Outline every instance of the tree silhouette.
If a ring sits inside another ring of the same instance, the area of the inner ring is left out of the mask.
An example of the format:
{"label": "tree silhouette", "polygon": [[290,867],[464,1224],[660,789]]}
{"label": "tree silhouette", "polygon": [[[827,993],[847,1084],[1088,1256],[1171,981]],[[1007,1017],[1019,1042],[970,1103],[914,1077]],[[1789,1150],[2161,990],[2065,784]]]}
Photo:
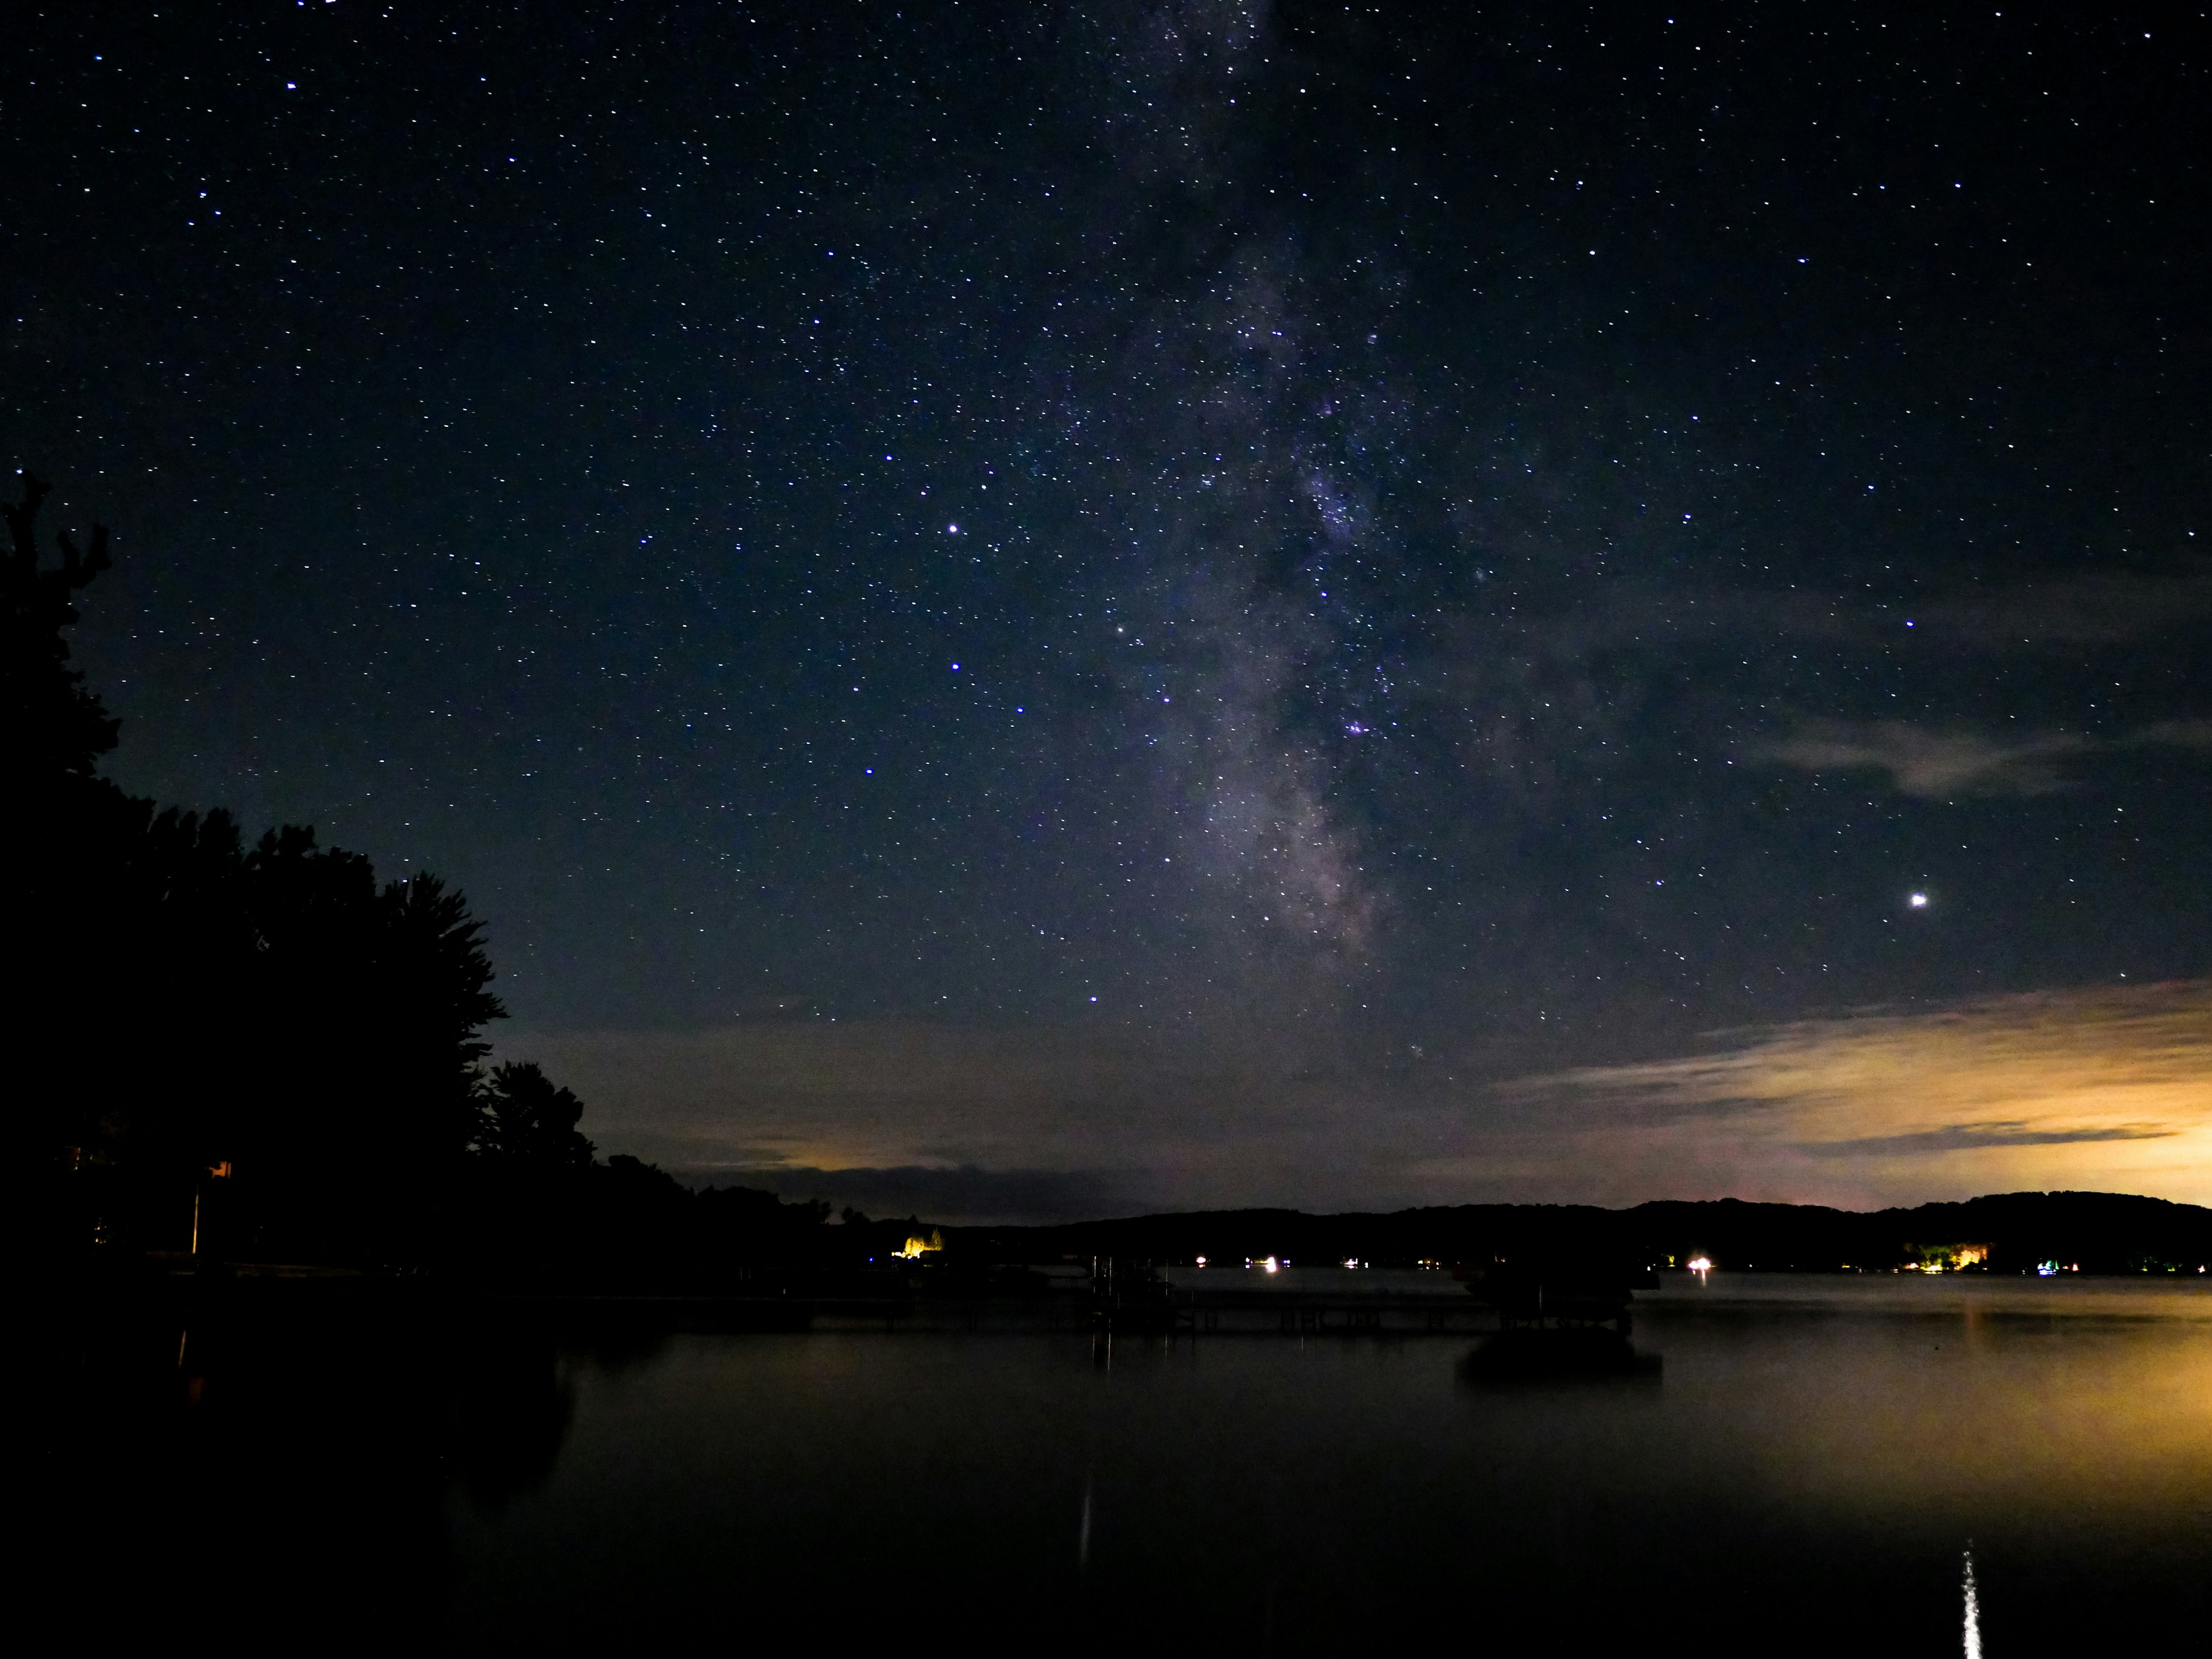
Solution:
{"label": "tree silhouette", "polygon": [[100,757],[115,746],[117,723],[73,666],[66,631],[80,619],[74,600],[109,565],[107,532],[96,530],[88,552],[58,535],[59,564],[41,562],[36,523],[50,487],[27,472],[20,501],[0,506],[9,543],[0,575],[0,780],[5,780],[0,848],[14,882],[7,922],[14,1034],[7,1131],[33,1170],[40,1237],[65,1229],[83,1237],[94,1223],[64,1175],[89,1163],[115,1103],[105,1076],[117,1056],[108,1033],[116,992],[108,969],[127,952],[132,906],[114,878],[125,869],[150,812],[95,773]]}
{"label": "tree silhouette", "polygon": [[556,1085],[535,1062],[509,1062],[494,1067],[483,1093],[483,1118],[477,1144],[487,1156],[541,1166],[576,1167],[592,1164],[595,1147],[578,1129],[583,1104],[568,1088]]}
{"label": "tree silhouette", "polygon": [[419,1261],[436,1253],[482,1123],[483,1026],[501,1015],[480,924],[459,892],[428,873],[380,885],[368,858],[319,845],[312,829],[285,825],[248,848],[228,813],[157,811],[97,774],[118,726],[72,665],[65,631],[79,620],[75,599],[110,563],[104,528],[84,551],[61,535],[58,565],[40,563],[35,522],[49,488],[27,474],[21,501],[3,508],[11,546],[0,583],[0,681],[4,686],[7,851],[21,896],[9,915],[20,1041],[7,1129],[33,1158],[47,1235],[172,1248],[187,1238],[192,1193],[211,1165],[228,1165],[236,1243],[327,1258]]}
{"label": "tree silhouette", "polygon": [[240,1181],[261,1186],[272,1216],[289,1234],[386,1242],[411,1256],[435,1249],[441,1219],[477,1128],[477,1071],[487,1049],[480,1028],[505,1012],[488,988],[494,971],[464,896],[429,874],[379,886],[368,859],[319,844],[312,830],[289,825],[266,834],[243,861],[243,891],[252,929],[255,957],[245,1000],[260,1030],[239,1035],[265,1064],[249,1074],[234,1065],[230,1076],[241,1083],[235,1161]]}
{"label": "tree silhouette", "polygon": [[1,507],[10,541],[4,589],[3,638],[7,774],[19,781],[92,778],[100,757],[116,747],[118,724],[72,665],[65,630],[80,620],[74,599],[110,565],[107,529],[95,526],[89,550],[81,553],[66,531],[57,535],[59,566],[42,565],[37,547],[36,519],[51,486],[25,472],[21,501]]}

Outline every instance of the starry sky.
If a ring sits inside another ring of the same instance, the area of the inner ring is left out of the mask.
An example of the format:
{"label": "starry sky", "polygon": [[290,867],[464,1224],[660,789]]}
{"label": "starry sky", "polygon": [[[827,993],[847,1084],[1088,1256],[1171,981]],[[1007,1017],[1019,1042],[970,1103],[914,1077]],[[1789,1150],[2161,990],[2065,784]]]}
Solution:
{"label": "starry sky", "polygon": [[111,773],[133,791],[276,823],[461,883],[486,921],[510,1018],[496,1040],[575,1084],[602,1149],[865,1206],[1018,1219],[1166,1205],[1740,1196],[1869,1204],[2071,1185],[2212,1201],[2212,27],[2189,9],[1727,4],[482,5],[264,2],[27,8],[0,79],[0,453],[54,480],[62,521],[113,525],[119,562],[89,598],[79,656],[125,727]]}

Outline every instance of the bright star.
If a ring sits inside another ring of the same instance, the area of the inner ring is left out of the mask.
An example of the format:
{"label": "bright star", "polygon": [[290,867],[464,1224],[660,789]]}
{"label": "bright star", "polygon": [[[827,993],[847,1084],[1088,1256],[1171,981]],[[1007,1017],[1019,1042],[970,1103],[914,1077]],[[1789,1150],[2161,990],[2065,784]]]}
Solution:
{"label": "bright star", "polygon": [[1910,907],[1917,909],[1926,908],[1929,902],[1926,893],[1914,892],[1909,897]]}

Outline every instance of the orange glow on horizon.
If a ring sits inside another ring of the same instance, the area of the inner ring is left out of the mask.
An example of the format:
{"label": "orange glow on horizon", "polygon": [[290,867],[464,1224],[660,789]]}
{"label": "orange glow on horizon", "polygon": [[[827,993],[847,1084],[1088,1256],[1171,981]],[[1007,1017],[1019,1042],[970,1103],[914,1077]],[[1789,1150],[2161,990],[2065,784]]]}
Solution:
{"label": "orange glow on horizon", "polygon": [[2102,987],[1985,999],[1933,1013],[1873,1013],[1771,1027],[1718,1054],[1546,1074],[1507,1085],[1508,1097],[1597,1110],[1617,1122],[1604,1137],[1617,1158],[1726,1168],[1778,1198],[1793,1186],[1819,1189],[1856,1179],[1879,1191],[1910,1182],[1936,1193],[2034,1188],[2124,1189],[2198,1203],[2212,1201],[2212,981]]}

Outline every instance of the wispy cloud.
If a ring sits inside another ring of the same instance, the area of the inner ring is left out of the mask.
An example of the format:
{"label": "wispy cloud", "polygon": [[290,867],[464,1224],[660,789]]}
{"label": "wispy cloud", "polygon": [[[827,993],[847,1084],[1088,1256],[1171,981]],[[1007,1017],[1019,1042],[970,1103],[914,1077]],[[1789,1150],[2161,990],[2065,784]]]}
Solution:
{"label": "wispy cloud", "polygon": [[987,1169],[968,1164],[948,1169],[919,1164],[835,1169],[775,1164],[689,1170],[693,1177],[712,1184],[741,1184],[773,1190],[787,1199],[823,1199],[878,1216],[909,1214],[956,1223],[1029,1223],[1096,1218],[1146,1207],[1126,1194],[1126,1179],[1106,1171]]}
{"label": "wispy cloud", "polygon": [[1986,649],[2003,649],[2019,646],[2118,644],[2199,626],[2212,617],[2212,565],[2200,560],[2166,569],[2075,574],[2044,581],[1959,590],[1925,603],[1914,611],[1916,623],[1935,641]]}
{"label": "wispy cloud", "polygon": [[1906,1155],[1990,1148],[2162,1139],[2179,1132],[2168,1127],[2131,1125],[2076,1128],[2033,1127],[2022,1119],[1988,1123],[1948,1125],[1933,1130],[1838,1140],[1798,1143],[1798,1149],[1815,1157],[1844,1158]]}
{"label": "wispy cloud", "polygon": [[2158,723],[2116,738],[2102,738],[2057,731],[2010,737],[1900,721],[1808,723],[1787,738],[1757,745],[1748,752],[1751,759],[1815,772],[1878,772],[1887,774],[1891,787],[1904,794],[1938,799],[1974,795],[2033,796],[2069,787],[2065,765],[2097,755],[2158,747],[2212,750],[2212,720],[2175,720]]}
{"label": "wispy cloud", "polygon": [[919,1208],[940,1218],[1036,1218],[1174,1203],[1318,1200],[1350,1163],[1342,1145],[1358,1090],[1281,1031],[1190,1034],[1118,1027],[1006,1027],[781,1018],[702,1030],[502,1033],[500,1056],[540,1060],[586,1102],[584,1128],[606,1151],[641,1155],[689,1178],[771,1187],[791,1196],[823,1196],[870,1210]]}
{"label": "wispy cloud", "polygon": [[1815,772],[1878,771],[1887,773],[1893,787],[1906,794],[1938,798],[1967,794],[2040,794],[2066,787],[2058,763],[2087,753],[2097,746],[2090,738],[2071,733],[2049,732],[2021,738],[1997,738],[1967,731],[1932,729],[1901,720],[1867,723],[1819,722],[1809,724],[1790,737],[1753,749],[1752,757]]}
{"label": "wispy cloud", "polygon": [[1500,1090],[1509,1103],[1560,1121],[1621,1163],[1679,1172],[1717,1168],[1782,1193],[1798,1177],[1832,1183],[1838,1165],[1853,1164],[1877,1188],[1907,1159],[1929,1180],[1931,1160],[1945,1160],[1966,1186],[2122,1184],[2200,1201],[2212,1195],[2212,981],[2139,988],[2095,988],[1991,998],[1924,1014],[1886,1012],[1795,1023],[1738,1035],[1718,1052],[1628,1065],[1581,1068],[1518,1079]]}
{"label": "wispy cloud", "polygon": [[2142,729],[2126,740],[2130,744],[2142,746],[2161,746],[2212,751],[2212,720],[2177,720],[2159,722]]}
{"label": "wispy cloud", "polygon": [[2160,986],[2092,988],[1993,998],[1931,1012],[1879,1011],[1725,1034],[1706,1052],[1525,1075],[1504,1083],[1362,1068],[1304,1052],[1279,1031],[1189,1036],[1122,1028],[999,1029],[824,1020],[748,1022],[710,1030],[514,1034],[501,1053],[544,1061],[586,1101],[586,1128],[607,1152],[631,1152],[695,1179],[740,1182],[886,1212],[972,1218],[1046,1218],[1152,1208],[1274,1203],[1351,1208],[1507,1198],[1625,1203],[1662,1196],[1800,1199],[1857,1206],[2037,1187],[2103,1188],[2212,1202],[2212,980]]}
{"label": "wispy cloud", "polygon": [[1576,660],[1632,647],[1671,648],[1777,637],[1887,648],[1895,646],[1909,625],[1923,647],[1999,653],[2027,647],[2121,645],[2181,632],[2212,621],[2212,562],[2197,562],[2162,572],[2133,572],[1962,587],[1910,601],[1840,590],[1668,585],[1618,580],[1558,611],[1510,606],[1496,613],[1446,615],[1434,624],[1433,645],[1442,669],[1487,663],[1504,652]]}

